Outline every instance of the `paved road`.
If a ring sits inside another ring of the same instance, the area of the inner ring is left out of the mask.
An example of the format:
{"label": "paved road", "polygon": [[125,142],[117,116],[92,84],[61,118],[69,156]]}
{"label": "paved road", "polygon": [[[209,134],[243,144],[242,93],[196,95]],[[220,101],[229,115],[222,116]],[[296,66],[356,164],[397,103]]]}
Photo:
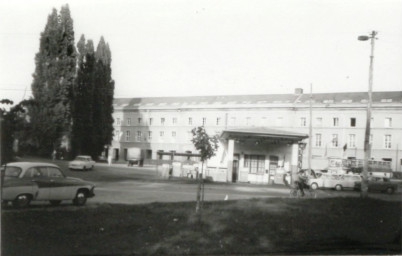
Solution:
{"label": "paved road", "polygon": [[[191,180],[162,180],[157,174],[156,168],[152,166],[138,167],[128,167],[123,164],[115,164],[111,166],[101,163],[96,164],[94,170],[85,172],[68,170],[66,161],[57,162],[63,169],[67,175],[81,178],[92,181],[96,184],[96,196],[88,201],[91,203],[109,203],[138,204],[154,202],[163,202],[196,201],[197,184]],[[206,183],[205,186],[205,200],[208,201],[229,199],[228,200],[256,198],[281,197],[288,197],[289,193],[289,189],[281,185],[263,185]],[[359,197],[359,193],[354,191],[317,190],[317,198],[338,197]],[[377,193],[371,193],[369,197],[379,198],[385,200],[402,201],[401,191],[393,195]]]}
{"label": "paved road", "polygon": [[[68,162],[64,161],[54,162],[60,166],[67,176],[78,177],[96,183],[95,197],[88,200],[88,204],[106,203],[139,204],[155,202],[166,202],[195,201],[196,197],[197,185],[194,180],[163,180],[157,175],[156,168],[152,166],[138,167],[128,167],[123,164],[113,164],[112,166],[102,163],[97,163],[94,169],[90,171],[73,171],[68,169]],[[289,189],[282,185],[261,185],[237,184],[207,183],[205,186],[205,200],[208,201],[229,199],[228,200],[257,198],[280,197],[289,197]],[[317,198],[338,197],[358,197],[360,193],[352,191],[317,190]],[[379,198],[385,200],[402,201],[401,189],[399,192],[393,195],[371,193],[369,197]]]}

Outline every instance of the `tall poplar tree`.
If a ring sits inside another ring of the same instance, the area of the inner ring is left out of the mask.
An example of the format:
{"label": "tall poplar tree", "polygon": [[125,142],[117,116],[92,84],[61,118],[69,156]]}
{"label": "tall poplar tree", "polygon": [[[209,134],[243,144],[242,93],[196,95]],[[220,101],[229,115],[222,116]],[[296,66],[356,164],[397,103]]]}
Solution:
{"label": "tall poplar tree", "polygon": [[96,140],[94,151],[99,155],[103,150],[105,145],[110,145],[113,135],[113,120],[112,116],[113,112],[114,82],[112,78],[111,59],[111,52],[109,46],[105,41],[103,37],[100,38],[95,55],[96,59],[95,76],[94,113],[94,132]]}
{"label": "tall poplar tree", "polygon": [[70,101],[76,69],[76,52],[74,42],[74,38],[73,21],[67,4],[61,8],[59,15],[55,8],[49,16],[44,30],[41,34],[39,51],[35,58],[36,68],[33,76],[32,89],[34,100],[39,107],[30,109],[31,123],[32,132],[34,139],[33,143],[37,149],[39,154],[48,155],[56,148],[60,147],[61,139],[64,137],[68,138],[70,134],[71,112]]}
{"label": "tall poplar tree", "polygon": [[94,96],[94,87],[95,83],[94,78],[95,72],[95,57],[94,46],[92,40],[85,41],[84,35],[82,35],[77,45],[79,55],[78,60],[78,68],[76,80],[73,89],[73,96],[71,100],[72,104],[72,138],[73,154],[84,154],[93,155],[94,144],[96,140],[94,137]]}
{"label": "tall poplar tree", "polygon": [[111,76],[111,54],[109,46],[102,36],[94,53],[93,44],[91,40],[86,43],[83,35],[77,45],[79,55],[78,60],[78,68],[76,80],[73,92],[72,104],[73,108],[73,124],[72,129],[74,154],[87,154],[96,159],[102,153],[105,145],[109,145],[112,139],[113,125],[113,117],[112,119],[113,107],[114,82]]}

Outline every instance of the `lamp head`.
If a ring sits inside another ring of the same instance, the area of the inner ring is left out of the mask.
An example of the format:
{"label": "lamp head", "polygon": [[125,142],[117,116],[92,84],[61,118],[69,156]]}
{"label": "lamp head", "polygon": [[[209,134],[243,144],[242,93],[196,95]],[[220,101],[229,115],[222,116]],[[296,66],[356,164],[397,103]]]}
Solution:
{"label": "lamp head", "polygon": [[370,39],[370,37],[369,36],[361,35],[363,36],[358,36],[358,40],[361,41],[366,41]]}

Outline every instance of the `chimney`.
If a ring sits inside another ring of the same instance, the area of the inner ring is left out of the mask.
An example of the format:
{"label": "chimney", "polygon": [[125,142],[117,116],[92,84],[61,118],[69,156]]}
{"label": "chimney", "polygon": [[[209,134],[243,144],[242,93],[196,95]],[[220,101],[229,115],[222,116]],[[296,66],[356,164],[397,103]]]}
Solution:
{"label": "chimney", "polygon": [[299,95],[303,94],[303,89],[301,88],[295,88],[295,94],[297,95]]}

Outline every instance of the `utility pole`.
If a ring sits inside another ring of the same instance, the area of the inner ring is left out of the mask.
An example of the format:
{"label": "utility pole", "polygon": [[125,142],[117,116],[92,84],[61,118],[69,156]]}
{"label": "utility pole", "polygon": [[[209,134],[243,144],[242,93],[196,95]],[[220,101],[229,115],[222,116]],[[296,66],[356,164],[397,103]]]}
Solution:
{"label": "utility pole", "polygon": [[311,170],[311,166],[312,152],[312,102],[313,98],[312,93],[312,84],[310,84],[310,92],[309,109],[309,139],[308,146],[309,144],[308,153],[308,169]]}
{"label": "utility pole", "polygon": [[363,177],[361,185],[361,198],[368,198],[368,170],[369,160],[371,156],[371,152],[369,143],[370,133],[371,118],[372,96],[373,73],[374,51],[374,45],[377,33],[376,31],[372,31],[371,36],[358,36],[358,40],[362,41],[366,41],[370,39],[371,43],[371,51],[370,58],[369,75],[368,98],[367,108],[366,127],[365,131],[364,148],[364,162],[362,175]]}
{"label": "utility pole", "polygon": [[398,165],[399,151],[399,144],[397,144],[396,147],[396,153],[395,168],[395,172],[396,172],[400,171],[398,169]]}

